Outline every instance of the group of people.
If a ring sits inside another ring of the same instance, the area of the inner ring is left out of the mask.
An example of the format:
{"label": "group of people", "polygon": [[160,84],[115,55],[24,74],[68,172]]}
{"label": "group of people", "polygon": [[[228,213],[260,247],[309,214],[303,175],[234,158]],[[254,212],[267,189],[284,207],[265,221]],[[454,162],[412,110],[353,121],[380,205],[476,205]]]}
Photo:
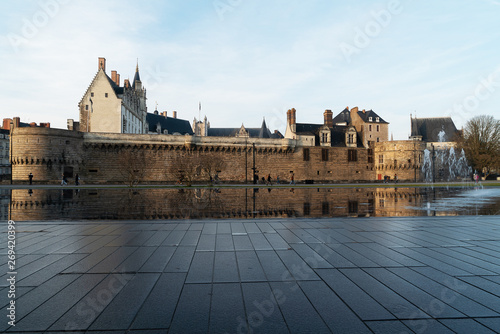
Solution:
{"label": "group of people", "polygon": [[[267,177],[262,177],[260,181],[261,181],[261,184],[271,185],[273,184],[273,180],[270,173],[269,175],[268,173]],[[295,182],[294,175],[292,172],[290,175],[290,185],[295,185]],[[259,179],[258,175],[255,174],[254,177],[254,184],[258,184],[259,183]],[[276,178],[276,184],[281,184],[281,181],[279,175]]]}
{"label": "group of people", "polygon": [[[389,183],[390,181],[390,176],[386,176],[388,175],[384,176],[383,182],[385,183]],[[398,181],[398,177],[396,173],[394,176],[394,183],[397,183]]]}
{"label": "group of people", "polygon": [[[66,175],[64,172],[62,175],[61,186],[66,185],[68,184],[68,180]],[[80,185],[80,178],[78,172],[75,176],[75,185]],[[30,172],[28,176],[30,186],[31,185],[33,184],[33,179],[34,177],[32,173]]]}

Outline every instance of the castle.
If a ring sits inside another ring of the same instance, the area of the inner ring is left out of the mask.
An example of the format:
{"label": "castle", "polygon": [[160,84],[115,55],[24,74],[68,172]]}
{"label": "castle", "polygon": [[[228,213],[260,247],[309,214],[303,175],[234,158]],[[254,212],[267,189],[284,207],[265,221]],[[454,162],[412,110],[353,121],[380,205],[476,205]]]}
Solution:
{"label": "castle", "polygon": [[127,79],[120,88],[120,76],[113,70],[110,78],[106,73],[105,58],[99,58],[98,71],[79,104],[80,122],[68,120],[68,130],[45,128],[14,128],[12,132],[12,165],[14,182],[27,182],[29,173],[33,173],[35,182],[51,183],[60,182],[62,174],[69,178],[79,175],[83,182],[91,184],[144,183],[163,183],[207,181],[217,175],[222,182],[250,183],[267,175],[288,183],[293,176],[295,182],[316,183],[353,182],[370,182],[383,180],[387,176],[407,181],[422,181],[422,176],[423,153],[428,146],[416,127],[410,140],[394,141],[388,139],[388,123],[373,111],[346,108],[334,117],[331,110],[325,110],[323,124],[297,123],[297,110],[291,108],[287,113],[287,124],[285,136],[272,135],[265,124],[259,129],[240,128],[211,131],[209,124],[194,120],[192,130],[188,121],[178,119],[175,111],[172,118],[163,113],[147,113],[146,90],[141,83],[138,66],[132,85]]}

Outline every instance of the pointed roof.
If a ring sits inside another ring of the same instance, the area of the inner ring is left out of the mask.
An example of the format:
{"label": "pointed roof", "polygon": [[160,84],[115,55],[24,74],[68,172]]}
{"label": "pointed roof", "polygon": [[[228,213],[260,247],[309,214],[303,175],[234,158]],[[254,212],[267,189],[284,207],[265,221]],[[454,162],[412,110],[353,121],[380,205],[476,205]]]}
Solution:
{"label": "pointed roof", "polygon": [[268,129],[264,118],[260,129],[258,137],[261,138],[270,138],[271,136],[270,130]]}
{"label": "pointed roof", "polygon": [[134,89],[135,87],[135,82],[137,81],[141,82],[140,76],[139,73],[138,61],[137,60],[136,70],[133,81],[132,86]]}
{"label": "pointed roof", "polygon": [[343,123],[350,124],[351,121],[350,112],[348,108],[346,108],[338,114],[334,119],[333,117],[333,124],[336,125],[340,123]]}

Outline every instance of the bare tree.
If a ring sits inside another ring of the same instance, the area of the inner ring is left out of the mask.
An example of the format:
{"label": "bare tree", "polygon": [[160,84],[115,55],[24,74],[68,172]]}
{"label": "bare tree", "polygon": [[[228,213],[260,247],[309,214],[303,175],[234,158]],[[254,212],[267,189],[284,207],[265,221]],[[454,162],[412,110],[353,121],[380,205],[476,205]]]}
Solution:
{"label": "bare tree", "polygon": [[118,152],[118,157],[117,161],[119,165],[119,169],[124,181],[131,187],[135,185],[144,180],[145,175],[146,171],[146,162],[147,164],[145,153],[143,149],[129,148],[124,148]]}
{"label": "bare tree", "polygon": [[500,121],[495,119],[493,116],[481,115],[473,118],[468,121],[464,127],[462,135],[458,140],[458,147],[464,149],[467,158],[473,168],[484,173],[486,177],[493,171],[498,172],[498,166],[500,166]]}
{"label": "bare tree", "polygon": [[224,160],[217,156],[209,153],[210,154],[203,154],[198,157],[198,163],[201,169],[202,175],[206,177],[210,181],[214,180],[216,181],[218,177],[218,173],[220,173],[224,166]]}
{"label": "bare tree", "polygon": [[168,173],[177,177],[178,182],[190,186],[194,181],[215,180],[217,175],[222,169],[224,165],[223,160],[218,157],[212,152],[206,152],[189,149],[178,151],[170,164],[170,167]]}

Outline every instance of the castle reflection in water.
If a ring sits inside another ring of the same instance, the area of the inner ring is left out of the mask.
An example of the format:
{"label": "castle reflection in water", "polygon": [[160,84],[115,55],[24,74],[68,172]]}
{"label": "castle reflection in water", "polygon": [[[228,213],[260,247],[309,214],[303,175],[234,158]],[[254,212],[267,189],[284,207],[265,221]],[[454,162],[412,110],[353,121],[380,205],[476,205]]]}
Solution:
{"label": "castle reflection in water", "polygon": [[436,208],[430,204],[443,199],[451,200],[465,191],[461,188],[428,188],[424,187],[408,188],[302,188],[194,188],[112,189],[13,189],[9,195],[7,206],[4,193],[2,219],[11,219],[16,221],[102,219],[118,220],[193,219],[240,219],[263,218],[316,217],[372,217],[446,215],[469,214],[498,214],[500,203],[499,199],[482,206],[464,206],[453,210]]}

